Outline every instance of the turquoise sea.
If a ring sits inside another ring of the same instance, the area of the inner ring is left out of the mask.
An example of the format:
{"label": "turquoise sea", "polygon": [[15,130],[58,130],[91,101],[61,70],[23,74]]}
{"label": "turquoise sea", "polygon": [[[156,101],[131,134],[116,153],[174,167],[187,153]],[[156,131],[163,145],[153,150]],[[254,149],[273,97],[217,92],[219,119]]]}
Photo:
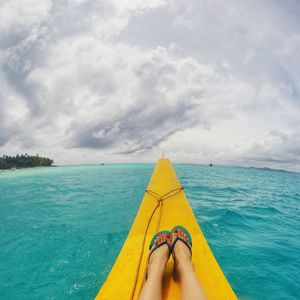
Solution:
{"label": "turquoise sea", "polygon": [[[113,264],[128,233],[155,165],[147,164],[113,164],[101,166],[95,165],[45,168],[0,172],[0,299],[93,299]],[[197,219],[221,267],[239,298],[254,299],[300,299],[300,174],[276,171],[231,167],[191,165],[174,165]]]}

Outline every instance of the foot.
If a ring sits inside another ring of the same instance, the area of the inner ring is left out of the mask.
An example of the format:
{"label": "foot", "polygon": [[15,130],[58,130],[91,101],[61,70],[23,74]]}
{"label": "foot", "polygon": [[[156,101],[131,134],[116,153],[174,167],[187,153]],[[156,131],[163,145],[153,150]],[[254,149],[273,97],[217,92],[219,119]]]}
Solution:
{"label": "foot", "polygon": [[[182,272],[187,268],[192,268],[191,256],[191,252],[187,245],[182,242],[181,240],[177,240],[174,247],[173,248],[173,255],[175,266],[175,271],[180,274]],[[178,228],[179,229],[175,229],[172,233],[172,240],[175,241],[177,237],[181,238],[191,246],[191,244],[190,240],[182,229]]]}
{"label": "foot", "polygon": [[164,272],[166,265],[170,255],[170,251],[168,245],[171,246],[171,242],[172,240],[171,235],[170,235],[163,233],[157,236],[152,247],[152,249],[157,247],[162,243],[166,241],[169,245],[165,244],[154,250],[151,254],[149,258],[148,265],[147,277],[151,277],[154,273],[155,276],[161,275],[162,276]]}

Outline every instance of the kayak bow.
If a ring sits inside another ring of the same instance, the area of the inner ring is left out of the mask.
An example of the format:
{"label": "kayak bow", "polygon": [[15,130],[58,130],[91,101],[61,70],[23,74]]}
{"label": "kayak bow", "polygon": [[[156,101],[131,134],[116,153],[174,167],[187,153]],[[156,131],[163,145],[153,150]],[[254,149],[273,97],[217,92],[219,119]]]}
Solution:
{"label": "kayak bow", "polygon": [[[136,300],[144,282],[147,264],[149,244],[154,234],[161,230],[171,230],[174,226],[179,224],[187,228],[193,238],[192,259],[196,275],[208,298],[217,300],[224,299],[237,299],[237,298],[214,257],[202,232],[195,217],[169,159],[160,159],[157,164],[153,173],[149,184],[131,229],[119,255],[110,273],[96,297],[96,300]],[[163,299],[174,300],[180,299],[180,291],[178,283],[173,279],[173,259],[169,258],[163,282]]]}

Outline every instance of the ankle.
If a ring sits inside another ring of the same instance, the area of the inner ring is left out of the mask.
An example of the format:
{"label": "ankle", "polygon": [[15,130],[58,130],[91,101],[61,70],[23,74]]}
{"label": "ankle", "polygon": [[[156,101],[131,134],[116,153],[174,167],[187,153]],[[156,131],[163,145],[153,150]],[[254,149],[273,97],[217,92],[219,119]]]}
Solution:
{"label": "ankle", "polygon": [[162,277],[164,273],[166,266],[167,265],[158,261],[153,261],[148,267],[148,277],[153,277],[151,276],[158,277]]}
{"label": "ankle", "polygon": [[176,263],[176,268],[181,274],[189,272],[193,270],[193,265],[191,260],[189,259],[180,259],[182,260],[177,260]]}

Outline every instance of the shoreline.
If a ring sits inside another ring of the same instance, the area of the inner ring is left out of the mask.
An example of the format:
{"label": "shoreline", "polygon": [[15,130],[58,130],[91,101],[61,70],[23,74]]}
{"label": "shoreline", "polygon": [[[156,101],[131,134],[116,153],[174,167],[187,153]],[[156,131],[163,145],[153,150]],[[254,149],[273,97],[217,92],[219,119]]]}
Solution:
{"label": "shoreline", "polygon": [[53,166],[40,166],[21,168],[16,168],[4,169],[0,169],[0,172],[11,171],[23,170],[30,169],[42,168],[46,168],[57,167],[57,165]]}

